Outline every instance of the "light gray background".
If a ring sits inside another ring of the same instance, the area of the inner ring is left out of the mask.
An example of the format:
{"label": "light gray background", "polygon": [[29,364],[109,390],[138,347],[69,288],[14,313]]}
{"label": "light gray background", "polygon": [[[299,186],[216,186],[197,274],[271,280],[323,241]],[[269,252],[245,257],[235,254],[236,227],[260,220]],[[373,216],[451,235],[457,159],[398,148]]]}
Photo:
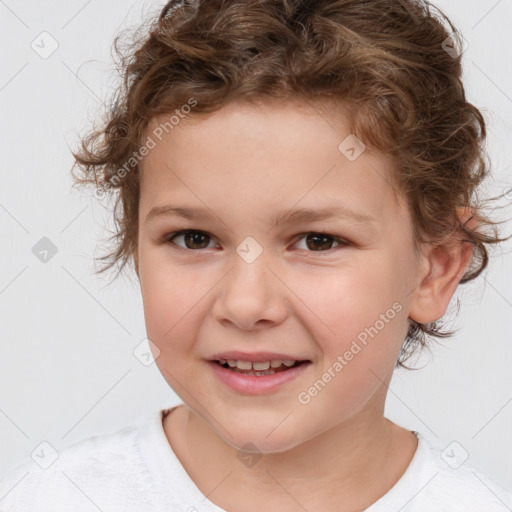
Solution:
{"label": "light gray background", "polygon": [[[59,449],[92,435],[115,431],[156,410],[180,402],[154,365],[144,366],[132,353],[146,336],[142,305],[138,283],[120,279],[108,288],[102,279],[94,276],[93,256],[104,254],[100,240],[107,239],[105,208],[90,194],[72,192],[69,171],[73,161],[70,150],[98,111],[101,97],[107,97],[111,42],[119,29],[140,21],[142,14],[158,10],[165,2],[113,0],[56,0],[43,2],[0,0],[1,67],[0,72],[1,185],[0,190],[1,257],[0,286],[1,337],[0,378],[0,475],[29,454],[44,440]],[[463,303],[458,320],[451,325],[461,328],[454,339],[434,348],[434,358],[421,372],[396,372],[390,390],[386,414],[393,420],[445,446],[456,440],[469,454],[469,460],[503,486],[512,489],[512,344],[510,322],[512,314],[512,260],[509,242],[497,253],[483,277],[459,290]],[[464,56],[466,90],[471,101],[484,110],[489,126],[489,148],[494,164],[494,179],[488,185],[488,193],[498,194],[512,187],[511,157],[512,107],[511,33],[512,0],[439,0],[438,4],[462,31],[469,44]],[[45,30],[58,42],[58,48],[47,60],[40,57],[30,45]],[[31,248],[43,237],[48,237],[58,248],[57,254],[45,264],[35,257]],[[510,222],[503,227],[508,234],[512,229]]]}

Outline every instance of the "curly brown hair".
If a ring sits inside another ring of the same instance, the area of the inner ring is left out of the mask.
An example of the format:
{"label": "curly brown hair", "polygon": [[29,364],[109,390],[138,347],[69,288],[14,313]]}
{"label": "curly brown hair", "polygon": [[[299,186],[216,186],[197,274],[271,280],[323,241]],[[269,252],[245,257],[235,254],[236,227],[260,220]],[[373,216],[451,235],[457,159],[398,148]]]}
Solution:
{"label": "curly brown hair", "polygon": [[[138,231],[139,165],[149,120],[175,111],[175,119],[214,112],[236,98],[251,102],[298,97],[305,101],[328,100],[351,106],[355,110],[352,132],[369,147],[393,158],[393,180],[406,199],[412,217],[416,249],[423,243],[440,244],[460,228],[466,241],[474,245],[473,256],[460,284],[475,279],[488,264],[487,244],[495,244],[510,239],[500,237],[495,222],[483,214],[483,203],[476,194],[479,186],[489,172],[489,160],[484,148],[486,125],[480,110],[466,101],[461,64],[463,38],[445,14],[425,0],[173,0],[132,34],[129,29],[116,37],[114,47],[123,81],[112,97],[102,127],[89,132],[74,155],[80,175],[73,173],[75,186],[93,184],[110,197],[117,196],[113,213],[117,231],[111,239],[115,250],[98,259],[107,261],[100,273],[120,263],[118,274],[136,256]],[[447,338],[455,331],[443,331],[439,321],[423,325],[410,319],[410,326],[396,365],[401,366],[420,347],[426,346],[428,338]],[[479,228],[471,230],[461,223],[457,208],[469,208]],[[130,37],[123,50],[120,44],[127,33]],[[484,233],[483,228],[490,226],[492,233]]]}

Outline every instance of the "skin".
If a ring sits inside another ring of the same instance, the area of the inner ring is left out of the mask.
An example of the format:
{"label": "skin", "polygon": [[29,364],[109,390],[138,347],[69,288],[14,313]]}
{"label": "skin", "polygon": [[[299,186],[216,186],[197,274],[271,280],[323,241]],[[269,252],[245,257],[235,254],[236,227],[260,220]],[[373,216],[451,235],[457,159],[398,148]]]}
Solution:
{"label": "skin", "polygon": [[[416,436],[383,417],[387,388],[411,318],[426,323],[442,318],[471,256],[471,245],[461,243],[455,233],[443,247],[425,246],[420,255],[414,252],[410,213],[390,181],[391,160],[367,149],[354,161],[349,161],[337,147],[351,132],[349,112],[340,106],[291,100],[255,105],[237,101],[208,116],[191,115],[163,137],[142,161],[138,246],[135,261],[141,287],[148,338],[158,347],[156,362],[165,379],[185,403],[165,418],[163,426],[167,439],[189,475],[208,499],[228,511],[253,512],[264,506],[287,511],[320,510],[354,512],[368,507],[386,493],[405,472],[417,448]],[[269,395],[250,396],[234,392],[218,381],[206,362],[214,353],[228,350],[277,351],[312,361],[304,373]],[[296,398],[326,372],[365,328],[372,325],[396,303],[402,307],[317,395],[304,405]],[[317,209],[337,204],[374,217],[372,226],[338,218],[275,226],[271,219],[279,210],[296,207]],[[209,220],[190,220],[168,216],[144,222],[152,207],[166,205],[207,208]],[[235,250],[247,236],[252,236],[264,251],[250,265]],[[257,447],[257,462],[246,466],[237,455],[248,441]],[[170,241],[172,234],[182,229],[199,230],[208,236],[187,242],[183,236]],[[308,234],[322,232],[333,236],[325,243],[308,241]],[[146,132],[150,135],[160,120],[153,119]]]}

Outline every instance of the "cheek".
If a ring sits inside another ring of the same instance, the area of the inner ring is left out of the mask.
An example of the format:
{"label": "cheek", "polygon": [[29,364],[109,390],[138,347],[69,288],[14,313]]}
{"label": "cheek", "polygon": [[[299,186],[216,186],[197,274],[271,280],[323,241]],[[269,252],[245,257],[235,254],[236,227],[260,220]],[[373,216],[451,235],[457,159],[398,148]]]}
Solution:
{"label": "cheek", "polygon": [[323,324],[324,334],[344,339],[355,336],[366,327],[379,319],[380,314],[384,314],[395,302],[400,300],[400,296],[393,278],[392,269],[388,269],[381,259],[378,265],[367,260],[363,266],[344,266],[321,273],[302,273],[290,278],[294,281],[293,291],[296,295],[308,308],[309,316],[316,319],[316,323]]}
{"label": "cheek", "polygon": [[158,261],[143,260],[141,266],[140,281],[146,326],[149,338],[156,343],[162,343],[171,336],[179,321],[193,305],[196,300],[194,290],[197,290],[178,268],[158,264]]}
{"label": "cheek", "polygon": [[[141,275],[141,287],[146,328],[148,337],[160,350],[160,355],[157,362],[169,368],[177,365],[177,361],[191,349],[197,336],[208,307],[208,290],[212,289],[216,281],[212,276],[200,277],[202,273],[174,265],[152,265],[147,260],[144,270]],[[182,360],[179,365],[184,368]]]}
{"label": "cheek", "polygon": [[[325,275],[303,275],[295,280],[294,292],[308,306],[300,308],[303,313],[301,320],[311,333],[322,352],[321,371],[330,370],[338,375],[350,376],[350,380],[362,389],[374,382],[376,377],[368,370],[372,369],[378,376],[393,368],[406,331],[407,320],[393,264],[388,264],[381,257],[379,262],[375,261],[371,265],[344,267]],[[341,356],[343,371],[337,372],[333,366]],[[346,393],[352,393],[347,387]]]}

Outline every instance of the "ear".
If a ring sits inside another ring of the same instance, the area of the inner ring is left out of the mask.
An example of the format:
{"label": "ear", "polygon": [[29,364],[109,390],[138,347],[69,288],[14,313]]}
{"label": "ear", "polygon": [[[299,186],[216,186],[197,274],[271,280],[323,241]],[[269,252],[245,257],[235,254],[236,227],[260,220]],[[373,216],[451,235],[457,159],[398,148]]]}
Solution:
{"label": "ear", "polygon": [[[414,290],[409,311],[409,317],[419,323],[430,323],[440,319],[445,313],[452,297],[458,285],[466,270],[473,252],[473,244],[467,241],[463,231],[459,228],[444,242],[440,245],[429,247],[425,255],[425,264],[422,268],[422,275],[418,276],[421,280],[419,286]],[[459,208],[457,212],[461,223],[470,230],[474,230],[478,225],[470,209]]]}

